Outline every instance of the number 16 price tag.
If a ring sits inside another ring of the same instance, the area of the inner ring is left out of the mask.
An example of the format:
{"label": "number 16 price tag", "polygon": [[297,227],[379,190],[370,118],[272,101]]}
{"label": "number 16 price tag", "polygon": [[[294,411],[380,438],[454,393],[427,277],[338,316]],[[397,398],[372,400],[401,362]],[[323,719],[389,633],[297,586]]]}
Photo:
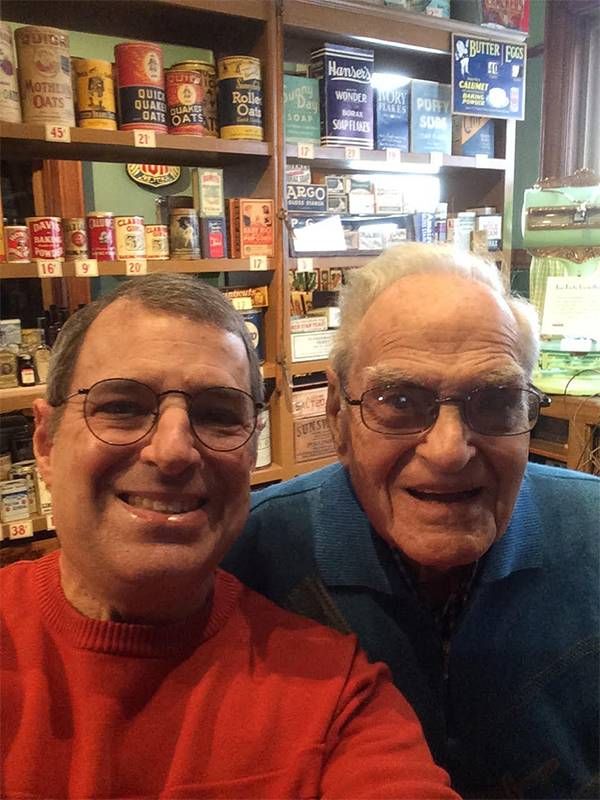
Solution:
{"label": "number 16 price tag", "polygon": [[62,262],[58,260],[37,260],[37,265],[38,277],[43,278],[47,278],[62,277],[63,275]]}

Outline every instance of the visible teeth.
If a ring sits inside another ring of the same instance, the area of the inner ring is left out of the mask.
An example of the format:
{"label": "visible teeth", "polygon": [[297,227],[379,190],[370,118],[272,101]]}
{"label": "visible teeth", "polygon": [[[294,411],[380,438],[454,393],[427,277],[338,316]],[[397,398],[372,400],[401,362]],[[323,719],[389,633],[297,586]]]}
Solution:
{"label": "visible teeth", "polygon": [[196,509],[199,505],[198,500],[189,500],[175,499],[168,502],[164,501],[154,500],[144,496],[138,495],[127,495],[125,498],[126,502],[130,505],[168,514],[179,514],[188,512]]}

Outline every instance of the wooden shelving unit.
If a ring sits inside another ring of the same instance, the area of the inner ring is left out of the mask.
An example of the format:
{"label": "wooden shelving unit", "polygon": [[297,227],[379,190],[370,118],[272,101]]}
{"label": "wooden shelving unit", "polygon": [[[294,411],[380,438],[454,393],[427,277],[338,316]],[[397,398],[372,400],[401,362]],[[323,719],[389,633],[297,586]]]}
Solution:
{"label": "wooden shelving unit", "polygon": [[[146,260],[147,272],[166,273],[208,273],[253,271],[250,259],[201,259],[179,260],[175,259],[165,260]],[[14,262],[12,263],[0,263],[0,279],[13,278],[39,278],[37,263],[33,262]],[[126,262],[121,260],[101,261],[97,262],[99,276],[127,276]],[[65,261],[62,265],[62,276],[43,275],[44,279],[67,277],[76,277],[76,270],[75,263],[71,261]],[[270,273],[275,269],[273,259],[268,259],[265,273]],[[79,276],[85,280],[87,276]]]}
{"label": "wooden shelving unit", "polygon": [[552,403],[549,407],[540,409],[543,417],[564,421],[568,423],[568,434],[565,442],[557,442],[536,438],[534,429],[530,443],[530,452],[551,459],[565,463],[568,468],[599,473],[600,456],[596,455],[595,463],[591,457],[595,442],[597,447],[600,434],[600,398],[595,397],[555,395],[551,395]]}

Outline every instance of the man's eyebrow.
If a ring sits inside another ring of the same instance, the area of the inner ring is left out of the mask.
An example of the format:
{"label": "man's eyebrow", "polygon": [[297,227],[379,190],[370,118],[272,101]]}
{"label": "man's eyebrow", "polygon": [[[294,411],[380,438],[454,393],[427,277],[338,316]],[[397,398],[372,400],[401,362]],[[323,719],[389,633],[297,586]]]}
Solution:
{"label": "man's eyebrow", "polygon": [[[394,366],[382,366],[377,365],[364,368],[364,373],[368,386],[403,382],[418,385],[427,385],[427,376],[416,376],[413,372]],[[487,371],[479,376],[475,376],[471,384],[471,388],[477,388],[492,387],[502,385],[512,385],[525,383],[523,371],[517,367],[498,368]]]}
{"label": "man's eyebrow", "polygon": [[370,366],[365,369],[364,374],[369,385],[404,382],[409,383],[417,383],[418,381],[414,374],[406,370],[397,367],[381,366]]}

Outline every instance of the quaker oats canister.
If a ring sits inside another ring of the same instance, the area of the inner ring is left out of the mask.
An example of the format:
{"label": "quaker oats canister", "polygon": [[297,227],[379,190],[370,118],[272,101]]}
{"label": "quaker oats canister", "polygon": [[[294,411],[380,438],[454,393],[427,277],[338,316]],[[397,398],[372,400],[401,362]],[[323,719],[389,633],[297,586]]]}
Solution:
{"label": "quaker oats canister", "polygon": [[0,21],[0,120],[5,122],[18,123],[22,121],[20,100],[17,79],[16,62],[12,29],[6,22]]}
{"label": "quaker oats canister", "polygon": [[160,224],[147,224],[144,226],[145,232],[145,238],[146,256],[148,259],[161,260],[165,260],[169,258],[169,247],[168,226]]}
{"label": "quaker oats canister", "polygon": [[186,134],[204,136],[208,134],[208,130],[204,104],[204,92],[200,74],[191,70],[181,70],[168,70],[165,75],[168,116],[168,133],[173,134]]}
{"label": "quaker oats canister", "polygon": [[117,130],[112,64],[107,61],[98,59],[72,58],[75,90],[75,103],[77,123],[78,127],[107,130]]}
{"label": "quaker oats canister", "polygon": [[217,89],[216,70],[212,63],[195,60],[190,60],[173,64],[169,72],[178,71],[191,71],[200,76],[200,85],[202,96],[201,102],[205,131],[202,135],[218,137],[217,114]]}
{"label": "quaker oats canister", "polygon": [[226,139],[240,139],[263,140],[262,109],[263,104],[260,59],[248,56],[227,56],[217,61],[218,80],[218,102],[220,137]]}
{"label": "quaker oats canister", "polygon": [[102,261],[116,261],[115,231],[113,212],[90,212],[86,217],[89,249],[90,257]]}
{"label": "quaker oats canister", "polygon": [[139,216],[115,216],[115,223],[117,259],[141,258],[145,256],[145,245],[144,222],[143,217]]}
{"label": "quaker oats canister", "polygon": [[32,259],[42,259],[55,260],[64,258],[64,246],[61,222],[60,217],[44,216],[37,217],[27,217],[26,222],[29,230],[31,246]]}
{"label": "quaker oats canister", "polygon": [[88,256],[88,244],[85,218],[64,218],[62,222],[63,226],[63,234],[66,259],[86,259]]}
{"label": "quaker oats canister", "polygon": [[118,92],[119,126],[121,130],[151,130],[167,133],[167,110],[164,78],[162,49],[159,45],[145,42],[120,43],[115,46],[115,52]]}
{"label": "quaker oats canister", "polygon": [[62,30],[48,27],[26,26],[15,29],[15,38],[19,67],[19,84],[24,122],[42,124],[51,123],[67,126],[75,126],[68,33]]}
{"label": "quaker oats canister", "polygon": [[180,208],[172,210],[169,217],[170,248],[172,258],[193,259],[200,258],[199,222],[196,210],[192,208]]}

